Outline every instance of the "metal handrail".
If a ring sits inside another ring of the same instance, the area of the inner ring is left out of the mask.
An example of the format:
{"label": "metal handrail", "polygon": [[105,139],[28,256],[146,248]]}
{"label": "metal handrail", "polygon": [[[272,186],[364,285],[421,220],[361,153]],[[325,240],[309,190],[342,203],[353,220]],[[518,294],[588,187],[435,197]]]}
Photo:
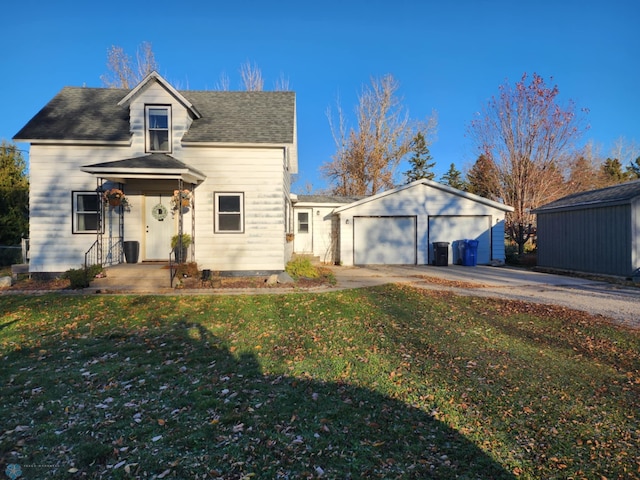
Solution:
{"label": "metal handrail", "polygon": [[98,250],[100,242],[96,240],[85,254],[84,267],[85,271],[87,271],[89,267],[98,264]]}
{"label": "metal handrail", "polygon": [[[176,256],[176,250],[175,248],[170,251],[169,256],[169,262],[170,284],[170,288],[173,288],[173,282],[175,277],[177,273],[177,266],[178,264]],[[176,261],[174,263],[174,257]]]}

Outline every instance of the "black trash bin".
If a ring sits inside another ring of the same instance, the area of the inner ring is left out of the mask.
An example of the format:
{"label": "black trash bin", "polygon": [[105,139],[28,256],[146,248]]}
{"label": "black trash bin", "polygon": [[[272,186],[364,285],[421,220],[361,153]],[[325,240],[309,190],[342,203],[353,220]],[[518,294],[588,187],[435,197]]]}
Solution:
{"label": "black trash bin", "polygon": [[139,241],[124,241],[123,246],[126,263],[138,263],[139,251]]}
{"label": "black trash bin", "polygon": [[448,266],[449,260],[449,242],[433,242],[434,262],[434,266]]}

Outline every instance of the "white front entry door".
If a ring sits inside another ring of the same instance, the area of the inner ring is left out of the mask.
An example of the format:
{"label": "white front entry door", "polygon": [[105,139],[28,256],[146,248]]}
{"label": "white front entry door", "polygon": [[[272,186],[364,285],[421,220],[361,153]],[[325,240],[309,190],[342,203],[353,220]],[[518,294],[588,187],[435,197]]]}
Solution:
{"label": "white front entry door", "polygon": [[169,193],[164,195],[145,195],[145,219],[146,225],[145,248],[144,260],[168,260],[171,248],[171,238],[176,232],[175,221],[171,212],[170,197]]}

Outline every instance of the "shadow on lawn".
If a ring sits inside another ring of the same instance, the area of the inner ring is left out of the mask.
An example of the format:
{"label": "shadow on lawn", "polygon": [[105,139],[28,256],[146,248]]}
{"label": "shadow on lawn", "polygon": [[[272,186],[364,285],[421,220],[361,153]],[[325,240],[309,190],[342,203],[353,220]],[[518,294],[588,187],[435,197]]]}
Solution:
{"label": "shadow on lawn", "polygon": [[264,374],[257,356],[223,349],[222,342],[199,324],[184,322],[168,326],[150,320],[147,326],[128,330],[93,332],[67,332],[34,348],[15,351],[4,357],[3,378],[11,379],[0,387],[5,432],[0,436],[0,465],[3,473],[7,463],[21,464],[24,478],[67,478],[69,469],[86,478],[205,478],[239,479],[253,473],[258,478],[481,478],[504,479],[514,477],[463,436],[418,409],[366,389],[303,378]]}

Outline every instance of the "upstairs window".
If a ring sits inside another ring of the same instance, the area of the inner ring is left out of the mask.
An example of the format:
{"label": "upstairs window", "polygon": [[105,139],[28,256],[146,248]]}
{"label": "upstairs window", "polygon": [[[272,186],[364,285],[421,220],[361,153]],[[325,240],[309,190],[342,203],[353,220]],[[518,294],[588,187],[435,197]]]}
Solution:
{"label": "upstairs window", "polygon": [[171,152],[171,133],[170,129],[171,121],[171,111],[169,106],[146,106],[146,123],[147,127],[146,138],[146,147],[148,152],[162,152],[164,153]]}
{"label": "upstairs window", "polygon": [[215,223],[214,228],[215,233],[242,233],[244,229],[243,213],[244,207],[243,203],[244,197],[243,193],[215,193]]}

